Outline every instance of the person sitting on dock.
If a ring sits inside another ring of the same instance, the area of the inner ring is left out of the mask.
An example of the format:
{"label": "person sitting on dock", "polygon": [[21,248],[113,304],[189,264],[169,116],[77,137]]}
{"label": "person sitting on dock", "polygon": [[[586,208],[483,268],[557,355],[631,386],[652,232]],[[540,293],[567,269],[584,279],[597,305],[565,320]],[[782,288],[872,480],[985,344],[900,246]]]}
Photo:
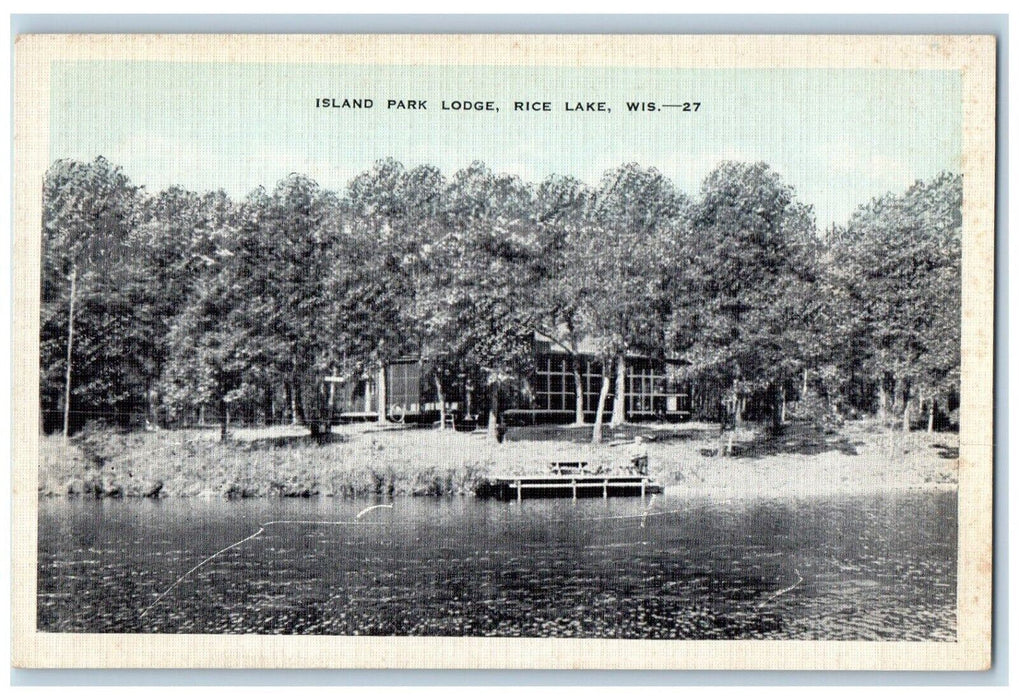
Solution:
{"label": "person sitting on dock", "polygon": [[634,437],[634,448],[631,454],[631,473],[637,474],[643,476],[648,475],[649,461],[647,447],[644,440],[641,436]]}

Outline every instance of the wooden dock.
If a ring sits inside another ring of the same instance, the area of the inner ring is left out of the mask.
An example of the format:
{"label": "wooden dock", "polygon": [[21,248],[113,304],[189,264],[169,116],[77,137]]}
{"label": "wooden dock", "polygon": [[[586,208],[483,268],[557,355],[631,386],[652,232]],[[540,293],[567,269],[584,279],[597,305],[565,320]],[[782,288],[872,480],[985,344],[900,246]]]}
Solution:
{"label": "wooden dock", "polygon": [[491,477],[477,488],[475,494],[480,497],[519,501],[525,498],[567,498],[625,496],[644,496],[662,493],[662,487],[654,483],[650,477],[638,475],[605,475],[589,474],[559,475],[555,474],[543,475],[512,475]]}

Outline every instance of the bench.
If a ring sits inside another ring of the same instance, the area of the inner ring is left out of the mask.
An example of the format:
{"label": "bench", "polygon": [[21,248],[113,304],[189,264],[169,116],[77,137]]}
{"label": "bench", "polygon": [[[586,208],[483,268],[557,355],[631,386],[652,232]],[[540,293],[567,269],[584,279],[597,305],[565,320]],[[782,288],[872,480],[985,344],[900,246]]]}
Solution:
{"label": "bench", "polygon": [[583,474],[588,473],[588,462],[584,461],[550,461],[550,471],[554,474],[560,475],[573,474]]}

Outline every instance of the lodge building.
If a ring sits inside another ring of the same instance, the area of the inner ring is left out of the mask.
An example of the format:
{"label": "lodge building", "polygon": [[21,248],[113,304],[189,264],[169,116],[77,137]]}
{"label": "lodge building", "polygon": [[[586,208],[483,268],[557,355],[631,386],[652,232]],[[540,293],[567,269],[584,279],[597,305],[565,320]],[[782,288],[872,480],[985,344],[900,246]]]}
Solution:
{"label": "lodge building", "polygon": [[[579,362],[585,420],[591,421],[595,418],[603,371],[602,364],[590,343],[581,343],[574,355],[541,335],[534,337],[532,371],[503,386],[500,397],[503,419],[510,424],[571,423],[576,417],[576,400],[573,362]],[[633,354],[626,357],[625,412],[628,421],[655,420],[681,421],[690,418],[689,388],[679,375],[682,360],[664,360]],[[408,422],[434,422],[440,414],[438,392],[432,379],[433,363],[420,358],[406,357],[391,361],[386,368],[386,411],[390,419]],[[443,391],[447,414],[457,426],[468,426],[484,420],[488,404],[485,386],[476,378],[462,375],[444,380]],[[346,421],[377,419],[379,394],[376,377],[363,377],[338,386],[333,413]],[[615,400],[615,378],[613,374],[605,407],[606,417],[612,412]]]}

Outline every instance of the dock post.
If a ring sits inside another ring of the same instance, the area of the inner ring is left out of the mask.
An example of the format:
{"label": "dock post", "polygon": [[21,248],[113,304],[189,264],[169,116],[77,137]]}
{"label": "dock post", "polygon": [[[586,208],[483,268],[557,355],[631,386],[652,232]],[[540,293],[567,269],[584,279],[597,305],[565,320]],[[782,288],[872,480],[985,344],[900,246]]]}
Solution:
{"label": "dock post", "polygon": [[517,500],[519,504],[522,500],[522,484],[520,479],[517,479],[515,484],[517,492]]}
{"label": "dock post", "polygon": [[577,489],[576,480],[575,478],[571,480],[572,488],[572,496],[573,500],[577,500]]}
{"label": "dock post", "polygon": [[603,482],[603,498],[607,500],[608,494],[608,479],[606,478]]}

